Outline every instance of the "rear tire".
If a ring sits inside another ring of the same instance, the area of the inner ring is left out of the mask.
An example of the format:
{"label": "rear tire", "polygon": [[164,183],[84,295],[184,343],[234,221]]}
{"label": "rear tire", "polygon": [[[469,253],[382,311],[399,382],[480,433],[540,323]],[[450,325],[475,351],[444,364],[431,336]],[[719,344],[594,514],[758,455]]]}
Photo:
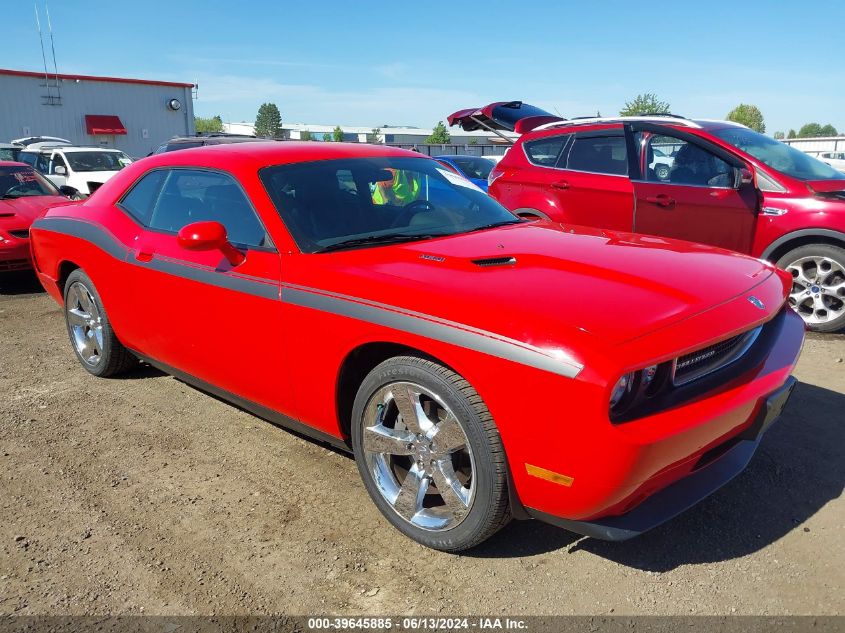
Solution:
{"label": "rear tire", "polygon": [[809,244],[789,251],[777,261],[777,266],[791,273],[793,277],[793,284],[789,298],[789,304],[804,320],[810,330],[821,332],[835,332],[845,327],[845,249],[829,244]]}
{"label": "rear tire", "polygon": [[72,347],[81,365],[91,374],[100,377],[106,377],[116,375],[137,365],[137,358],[121,344],[114,333],[97,290],[90,278],[80,269],[75,269],[67,278],[64,289],[64,304],[66,325]]}
{"label": "rear tire", "polygon": [[373,369],[363,382],[355,398],[351,429],[352,443],[357,465],[367,491],[379,510],[397,529],[424,546],[448,552],[459,552],[478,545],[506,525],[510,518],[505,453],[496,427],[489,412],[477,392],[456,373],[432,361],[408,356],[389,359]]}

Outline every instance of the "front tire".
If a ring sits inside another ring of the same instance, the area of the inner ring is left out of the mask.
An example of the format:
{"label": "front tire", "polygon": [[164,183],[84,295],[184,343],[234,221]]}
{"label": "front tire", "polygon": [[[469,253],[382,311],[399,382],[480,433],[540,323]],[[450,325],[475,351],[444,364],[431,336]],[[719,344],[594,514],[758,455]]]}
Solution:
{"label": "front tire", "polygon": [[793,249],[778,260],[777,266],[792,274],[793,284],[789,297],[789,304],[804,320],[810,330],[821,332],[835,332],[845,327],[845,249],[829,244],[810,244]]}
{"label": "front tire", "polygon": [[64,289],[64,307],[67,329],[71,344],[80,363],[89,373],[99,377],[113,376],[133,367],[137,364],[137,360],[119,341],[113,331],[99,295],[92,281],[81,269],[76,269],[67,277]]}
{"label": "front tire", "polygon": [[490,414],[477,392],[462,378],[448,368],[431,361],[409,356],[392,358],[378,365],[363,381],[354,401],[351,434],[356,463],[368,493],[383,515],[399,530],[417,542],[434,549],[456,553],[474,547],[494,534],[510,520],[505,454],[498,432]]}

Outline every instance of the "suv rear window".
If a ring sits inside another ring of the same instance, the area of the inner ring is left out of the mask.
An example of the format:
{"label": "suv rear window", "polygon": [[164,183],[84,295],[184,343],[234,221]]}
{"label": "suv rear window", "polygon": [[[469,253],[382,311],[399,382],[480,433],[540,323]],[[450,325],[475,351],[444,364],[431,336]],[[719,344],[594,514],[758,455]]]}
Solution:
{"label": "suv rear window", "polygon": [[572,135],[567,133],[567,135],[548,137],[525,143],[525,152],[530,162],[538,166],[553,167],[557,164],[560,155]]}
{"label": "suv rear window", "polygon": [[575,140],[568,156],[567,169],[613,175],[626,175],[628,171],[628,165],[626,143],[624,136],[610,136],[582,137],[578,136]]}

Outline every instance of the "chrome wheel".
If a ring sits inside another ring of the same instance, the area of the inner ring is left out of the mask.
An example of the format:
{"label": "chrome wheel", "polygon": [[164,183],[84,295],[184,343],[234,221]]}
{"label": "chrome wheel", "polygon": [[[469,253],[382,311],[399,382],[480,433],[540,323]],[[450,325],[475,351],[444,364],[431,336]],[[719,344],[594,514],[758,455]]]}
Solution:
{"label": "chrome wheel", "polygon": [[655,168],[655,174],[659,180],[667,180],[669,176],[669,171],[670,171],[668,166],[664,164],[658,164]]}
{"label": "chrome wheel", "polygon": [[103,355],[103,325],[100,311],[90,290],[83,283],[76,281],[70,287],[67,294],[65,309],[73,343],[76,351],[82,360],[88,365],[93,367],[101,362]]}
{"label": "chrome wheel", "polygon": [[414,526],[431,531],[450,530],[462,522],[472,506],[475,490],[475,462],[467,437],[458,419],[441,398],[420,385],[409,382],[394,382],[376,391],[368,401],[364,411],[362,444],[365,462],[379,493],[398,515]]}
{"label": "chrome wheel", "polygon": [[810,325],[824,324],[845,315],[845,268],[842,263],[828,257],[819,255],[800,258],[784,267],[792,275],[793,283],[789,298],[790,305]]}

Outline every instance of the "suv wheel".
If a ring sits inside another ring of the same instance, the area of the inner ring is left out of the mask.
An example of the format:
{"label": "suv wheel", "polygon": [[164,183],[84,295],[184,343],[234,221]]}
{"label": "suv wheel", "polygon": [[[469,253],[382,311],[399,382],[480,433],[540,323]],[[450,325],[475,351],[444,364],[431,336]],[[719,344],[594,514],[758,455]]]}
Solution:
{"label": "suv wheel", "polygon": [[827,244],[813,244],[796,248],[779,259],[776,265],[792,274],[793,284],[789,297],[789,304],[805,321],[809,329],[821,332],[834,332],[845,327],[845,249]]}
{"label": "suv wheel", "polygon": [[370,373],[361,385],[354,403],[351,433],[356,462],[367,491],[383,515],[404,534],[427,547],[452,552],[466,550],[484,541],[506,524],[510,517],[504,449],[489,411],[473,388],[457,374],[437,363],[415,357],[396,357],[383,362]]}

